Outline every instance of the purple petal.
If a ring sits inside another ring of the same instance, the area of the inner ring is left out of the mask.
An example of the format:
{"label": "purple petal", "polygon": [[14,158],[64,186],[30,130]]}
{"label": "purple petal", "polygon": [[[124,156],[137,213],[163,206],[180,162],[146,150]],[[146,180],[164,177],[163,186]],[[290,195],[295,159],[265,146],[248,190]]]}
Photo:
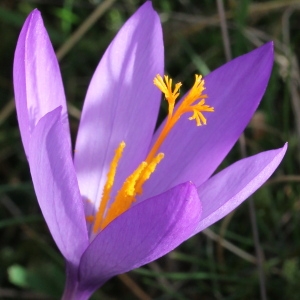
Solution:
{"label": "purple petal", "polygon": [[177,184],[191,180],[196,186],[200,185],[212,175],[216,168],[222,161],[234,144],[250,120],[258,105],[265,91],[269,78],[273,62],[273,46],[271,42],[263,46],[224,65],[207,76],[205,80],[206,84],[206,92],[208,95],[207,103],[215,108],[215,112],[211,113],[206,113],[207,119],[207,125],[197,127],[194,121],[188,120],[189,115],[184,115],[174,127],[162,146],[160,151],[165,153],[165,157],[150,180],[146,183],[144,191],[145,196],[153,195],[152,191],[161,192]]}
{"label": "purple petal", "polygon": [[147,1],[123,26],[108,48],[95,72],[88,90],[84,106],[76,144],[75,165],[81,191],[84,196],[94,202],[99,203],[109,166],[115,151],[121,141],[125,141],[126,147],[118,169],[115,185],[116,189],[120,188],[125,179],[137,166],[144,158],[149,145],[156,121],[160,102],[160,94],[153,84],[153,79],[156,74],[163,72],[163,46],[161,26],[157,13],[153,10],[151,1]]}
{"label": "purple petal", "polygon": [[34,129],[29,147],[29,160],[30,168],[35,190],[40,207],[52,235],[58,247],[68,262],[74,266],[78,265],[79,261],[81,255],[88,245],[88,240],[86,224],[82,200],[79,190],[71,155],[68,134],[61,120],[61,106],[53,111],[45,115],[38,123]]}
{"label": "purple petal", "polygon": [[14,73],[14,85],[16,105],[19,124],[23,143],[27,156],[29,149],[29,140],[33,129],[41,117],[51,111],[58,106],[62,106],[62,113],[64,121],[68,127],[66,102],[58,63],[52,46],[44,26],[39,10],[34,10],[28,17],[25,22],[19,37],[15,53],[13,73]]}
{"label": "purple petal", "polygon": [[176,247],[184,241],[192,234],[201,217],[201,206],[195,186],[189,182],[180,185],[162,194],[146,200],[133,207],[121,215],[106,227],[94,240],[83,255],[80,265],[80,276],[82,289],[94,289],[98,287],[111,277],[117,274],[123,273],[152,261],[167,253]]}
{"label": "purple petal", "polygon": [[208,180],[198,188],[199,195],[203,208],[202,218],[194,233],[196,234],[225,216],[238,206],[261,186],[272,174],[280,163],[284,156],[287,149],[287,143],[284,147],[279,149],[263,152],[254,156],[243,159],[230,166]]}

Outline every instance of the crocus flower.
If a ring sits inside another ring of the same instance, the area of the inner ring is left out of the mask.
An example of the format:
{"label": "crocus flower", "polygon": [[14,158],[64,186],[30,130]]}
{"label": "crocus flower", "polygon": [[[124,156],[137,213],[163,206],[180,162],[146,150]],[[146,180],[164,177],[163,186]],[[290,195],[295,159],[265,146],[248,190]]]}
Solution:
{"label": "crocus flower", "polygon": [[[164,74],[164,61],[162,31],[159,17],[148,0],[124,25],[107,49],[94,74],[88,89],[83,109],[73,158],[71,148],[67,110],[63,86],[57,60],[39,12],[35,9],[28,17],[20,34],[15,54],[14,67],[14,85],[17,113],[22,140],[29,164],[37,199],[50,231],[66,262],[66,283],[63,299],[86,299],[114,275],[126,272],[157,259],[229,213],[265,182],[274,171],[284,156],[287,147],[262,153],[239,161],[215,175],[212,175],[237,140],[251,118],[265,91],[273,63],[273,44],[269,43],[224,65],[207,76],[204,81],[197,74],[194,87],[173,107],[179,95],[180,83],[172,85],[172,79],[156,74]],[[169,115],[158,130],[154,132],[162,91],[169,105]]]}

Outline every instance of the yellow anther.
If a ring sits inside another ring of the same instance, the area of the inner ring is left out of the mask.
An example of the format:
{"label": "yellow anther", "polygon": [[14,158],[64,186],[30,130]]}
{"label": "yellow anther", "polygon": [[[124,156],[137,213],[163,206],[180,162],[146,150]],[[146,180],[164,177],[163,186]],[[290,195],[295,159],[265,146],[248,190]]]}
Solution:
{"label": "yellow anther", "polygon": [[95,217],[95,221],[93,229],[94,233],[98,232],[100,228],[103,218],[104,213],[108,202],[110,198],[111,189],[112,189],[118,164],[121,157],[124,149],[126,145],[125,142],[122,141],[119,145],[115,152],[115,155],[110,165],[109,171],[107,175],[107,180],[103,190],[103,195],[101,200],[99,209]]}
{"label": "yellow anther", "polygon": [[121,201],[120,202],[121,205],[122,199],[123,197],[130,196],[134,196],[135,198],[136,193],[135,188],[137,180],[138,180],[143,172],[147,167],[147,163],[143,161],[138,167],[125,181],[122,187],[119,191],[116,197],[115,202]]}
{"label": "yellow anther", "polygon": [[143,184],[150,178],[151,174],[155,171],[156,167],[162,159],[164,155],[161,153],[156,156],[150,163],[143,161],[135,170],[131,175],[129,175],[118,192],[111,206],[107,209],[108,204],[116,173],[118,164],[120,160],[126,143],[121,142],[116,150],[107,175],[107,180],[103,190],[103,193],[99,209],[95,216],[86,216],[87,222],[94,222],[93,231],[95,233],[104,228],[113,220],[128,209],[136,199],[137,194],[141,193]]}
{"label": "yellow anther", "polygon": [[147,166],[147,162],[142,162],[134,172],[126,179],[121,188],[118,192],[112,204],[109,208],[101,226],[101,229],[105,228],[108,224],[118,216],[127,210],[136,200],[135,195],[136,197],[135,186],[136,182],[143,171]]}
{"label": "yellow anther", "polygon": [[132,203],[136,201],[136,197],[142,189],[143,184],[150,178],[151,174],[155,171],[156,167],[162,159],[164,155],[160,152],[153,160],[150,164],[149,164],[144,161],[140,164],[137,168],[125,181],[114,200],[114,201],[108,210],[106,215],[101,225],[101,229],[105,228],[109,223],[121,214],[128,210],[132,204]]}
{"label": "yellow anther", "polygon": [[164,155],[163,153],[159,153],[156,157],[154,157],[152,161],[147,166],[140,177],[137,183],[135,188],[136,192],[136,194],[141,195],[142,193],[142,188],[144,183],[149,179],[151,175],[155,170],[157,166],[164,157]]}

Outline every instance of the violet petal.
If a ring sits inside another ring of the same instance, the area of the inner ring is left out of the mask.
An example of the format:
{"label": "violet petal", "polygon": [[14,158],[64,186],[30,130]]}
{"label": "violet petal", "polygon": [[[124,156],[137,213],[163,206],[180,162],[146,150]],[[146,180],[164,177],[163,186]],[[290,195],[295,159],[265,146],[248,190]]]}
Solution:
{"label": "violet petal", "polygon": [[62,114],[66,127],[68,128],[67,110],[63,86],[60,72],[57,60],[51,43],[39,11],[35,9],[27,18],[20,34],[15,53],[13,72],[14,76],[14,84],[16,105],[19,124],[23,145],[28,156],[29,141],[32,131],[40,118],[58,106],[62,106]]}
{"label": "violet petal", "polygon": [[195,234],[211,225],[228,214],[245,200],[261,186],[272,174],[278,166],[283,158],[287,149],[287,144],[285,144],[283,148],[267,151],[241,160],[231,165],[208,180],[198,188],[199,195],[203,208],[202,218],[194,233]]}
{"label": "violet petal", "polygon": [[121,215],[107,226],[95,239],[90,245],[83,255],[80,265],[80,271],[81,285],[82,289],[97,288],[107,280],[116,274],[120,274],[150,262],[162,256],[172,250],[184,241],[192,234],[201,217],[201,206],[195,186],[191,183],[187,182],[150,199],[144,201],[131,208]]}
{"label": "violet petal", "polygon": [[150,142],[156,122],[161,96],[158,90],[153,86],[153,79],[156,74],[163,72],[163,46],[161,25],[157,13],[153,10],[151,1],[147,1],[123,26],[106,51],[97,68],[90,84],[85,101],[76,144],[76,149],[74,162],[79,182],[80,190],[85,197],[93,202],[99,203],[109,166],[116,149],[121,141],[125,141],[126,145],[115,180],[114,193],[119,189],[126,178],[144,158]]}
{"label": "violet petal", "polygon": [[30,169],[35,190],[39,204],[50,231],[59,249],[69,263],[74,266],[78,265],[80,257],[88,244],[88,240],[86,224],[82,201],[72,160],[68,138],[68,134],[61,120],[61,107],[58,108],[42,117],[34,129],[29,147],[29,159]]}

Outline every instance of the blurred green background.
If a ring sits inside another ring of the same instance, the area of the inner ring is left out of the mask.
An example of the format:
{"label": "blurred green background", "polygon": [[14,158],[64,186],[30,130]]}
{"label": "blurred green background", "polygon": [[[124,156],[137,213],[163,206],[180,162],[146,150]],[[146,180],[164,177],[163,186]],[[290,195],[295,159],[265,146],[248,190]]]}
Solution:
{"label": "blurred green background", "polygon": [[[103,53],[116,32],[144,1],[134,0],[23,0],[0,0],[0,299],[59,299],[64,285],[64,262],[51,237],[39,209],[33,189],[26,159],[20,139],[13,99],[12,70],[14,50],[21,27],[28,13],[36,7],[40,10],[54,47],[58,52],[69,108],[73,141],[77,132],[79,116],[86,90],[93,72]],[[300,50],[300,0],[250,1],[228,0],[223,3],[228,29],[228,39],[233,57],[243,54],[270,40],[275,41],[275,62],[270,82],[260,107],[245,132],[247,155],[282,146],[285,141],[289,141],[289,148],[284,160],[273,176],[253,197],[261,249],[262,267],[265,279],[265,292],[269,299],[300,299],[300,260],[300,188],[299,184],[300,142],[300,79],[298,62]],[[249,206],[246,202],[233,213],[209,229],[186,242],[171,253],[155,262],[109,281],[94,295],[94,299],[260,299],[262,282],[257,267],[257,259],[249,213]],[[153,0],[153,5],[160,15],[164,30],[166,70],[176,81],[181,80],[186,87],[193,83],[195,73],[206,74],[226,62],[227,58],[224,48],[225,41],[220,24],[220,10],[215,0]],[[95,20],[84,34],[79,34],[77,43],[71,45],[69,38],[86,22],[90,22],[94,12]],[[222,168],[241,158],[240,148],[238,143],[223,163]],[[166,107],[162,106],[161,119],[164,115]]]}

